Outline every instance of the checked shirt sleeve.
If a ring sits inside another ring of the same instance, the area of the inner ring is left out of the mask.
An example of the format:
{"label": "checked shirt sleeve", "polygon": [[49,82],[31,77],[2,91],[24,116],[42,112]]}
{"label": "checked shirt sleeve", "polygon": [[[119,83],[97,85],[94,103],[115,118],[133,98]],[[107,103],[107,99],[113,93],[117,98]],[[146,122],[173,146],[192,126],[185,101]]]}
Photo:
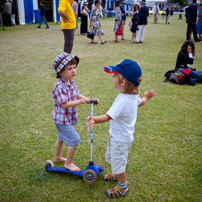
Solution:
{"label": "checked shirt sleeve", "polygon": [[65,94],[67,93],[64,91],[65,90],[59,87],[58,87],[56,88],[55,89],[55,93],[54,91],[55,97],[54,95],[56,103],[58,103],[58,105],[60,105],[65,102],[68,102],[69,101],[67,96]]}

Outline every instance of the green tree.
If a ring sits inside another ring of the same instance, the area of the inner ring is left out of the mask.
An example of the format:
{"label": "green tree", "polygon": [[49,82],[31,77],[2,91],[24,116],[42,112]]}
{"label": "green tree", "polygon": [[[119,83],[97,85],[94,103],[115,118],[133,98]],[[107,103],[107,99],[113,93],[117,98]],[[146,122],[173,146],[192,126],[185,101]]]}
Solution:
{"label": "green tree", "polygon": [[169,3],[179,3],[180,6],[184,7],[188,5],[188,1],[186,0],[170,0]]}

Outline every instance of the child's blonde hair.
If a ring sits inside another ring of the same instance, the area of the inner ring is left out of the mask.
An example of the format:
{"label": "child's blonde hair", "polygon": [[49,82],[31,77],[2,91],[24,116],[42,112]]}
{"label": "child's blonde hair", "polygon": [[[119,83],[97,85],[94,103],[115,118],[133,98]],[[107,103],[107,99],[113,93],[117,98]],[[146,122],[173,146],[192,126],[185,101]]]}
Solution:
{"label": "child's blonde hair", "polygon": [[[129,94],[139,94],[138,86],[135,86],[135,84],[131,82],[124,77],[119,73],[117,73],[115,74],[118,80],[118,84],[120,85],[123,80],[125,80],[124,91],[124,93]],[[142,77],[141,77],[137,79],[137,82],[141,82],[142,81]]]}

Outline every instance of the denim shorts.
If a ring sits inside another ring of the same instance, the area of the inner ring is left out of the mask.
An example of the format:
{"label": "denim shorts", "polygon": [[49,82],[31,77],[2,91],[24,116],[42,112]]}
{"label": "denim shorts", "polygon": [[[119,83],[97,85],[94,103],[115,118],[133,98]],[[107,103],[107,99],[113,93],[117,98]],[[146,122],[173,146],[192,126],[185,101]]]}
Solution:
{"label": "denim shorts", "polygon": [[115,174],[120,174],[124,172],[127,164],[128,153],[130,152],[131,148],[132,142],[123,142],[115,140],[114,137],[110,136],[109,139],[107,148],[105,158],[106,161],[111,164],[112,173]]}
{"label": "denim shorts", "polygon": [[55,125],[57,129],[58,133],[58,137],[57,140],[62,141],[66,143],[67,147],[77,145],[81,142],[80,137],[72,125],[66,125],[58,124],[56,123]]}

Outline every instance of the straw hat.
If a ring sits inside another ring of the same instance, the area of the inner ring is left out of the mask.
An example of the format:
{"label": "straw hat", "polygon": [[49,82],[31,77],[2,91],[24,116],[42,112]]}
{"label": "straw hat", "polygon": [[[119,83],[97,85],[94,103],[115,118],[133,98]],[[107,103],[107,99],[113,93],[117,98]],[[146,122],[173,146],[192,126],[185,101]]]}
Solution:
{"label": "straw hat", "polygon": [[83,0],[83,4],[88,4],[88,1],[87,0]]}
{"label": "straw hat", "polygon": [[134,5],[138,5],[140,9],[140,4],[137,2],[133,4],[133,8],[136,6]]}

